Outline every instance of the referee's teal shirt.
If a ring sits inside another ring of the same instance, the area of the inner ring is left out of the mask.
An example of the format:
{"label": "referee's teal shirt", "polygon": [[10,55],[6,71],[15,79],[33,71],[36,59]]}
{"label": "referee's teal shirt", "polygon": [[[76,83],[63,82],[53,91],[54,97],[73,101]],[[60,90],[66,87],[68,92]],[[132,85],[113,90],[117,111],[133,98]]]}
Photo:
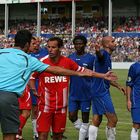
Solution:
{"label": "referee's teal shirt", "polygon": [[0,49],[0,90],[6,91],[13,92],[17,93],[20,97],[21,96],[24,90],[26,85],[29,80],[31,74],[35,71],[41,72],[45,70],[49,65],[45,64],[41,62],[37,59],[31,56],[30,56],[21,50],[13,48],[8,48],[6,49]]}

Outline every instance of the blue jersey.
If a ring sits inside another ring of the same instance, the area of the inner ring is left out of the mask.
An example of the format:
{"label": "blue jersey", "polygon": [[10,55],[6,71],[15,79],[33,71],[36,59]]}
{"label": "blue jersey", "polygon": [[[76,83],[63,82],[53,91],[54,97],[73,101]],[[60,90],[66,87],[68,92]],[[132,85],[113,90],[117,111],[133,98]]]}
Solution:
{"label": "blue jersey", "polygon": [[[96,56],[95,61],[95,72],[104,73],[105,73],[112,69],[112,67],[110,55],[106,50],[100,50],[102,55],[103,55],[103,59],[99,59],[98,56]],[[102,96],[109,93],[110,83],[110,82],[101,78],[93,78],[92,90],[93,88],[92,96]]]}
{"label": "blue jersey", "polygon": [[127,86],[131,87],[131,96],[132,108],[135,108],[140,107],[140,62],[135,62],[137,63],[132,64],[129,69],[128,73],[128,77],[126,83]]}
{"label": "blue jersey", "polygon": [[40,48],[38,52],[36,53],[30,53],[30,55],[40,60],[42,58],[47,55],[48,55],[48,50],[45,48]]}
{"label": "blue jersey", "polygon": [[[91,88],[92,78],[84,78],[76,76],[70,76],[70,91],[69,98],[72,100],[79,100],[83,101],[90,100],[91,96],[91,92],[90,90]],[[85,54],[81,56],[79,56],[75,53],[74,53],[70,55],[69,58],[76,62],[79,65],[83,67],[87,68],[91,70],[93,70],[93,68],[95,57],[92,55],[88,53]]]}

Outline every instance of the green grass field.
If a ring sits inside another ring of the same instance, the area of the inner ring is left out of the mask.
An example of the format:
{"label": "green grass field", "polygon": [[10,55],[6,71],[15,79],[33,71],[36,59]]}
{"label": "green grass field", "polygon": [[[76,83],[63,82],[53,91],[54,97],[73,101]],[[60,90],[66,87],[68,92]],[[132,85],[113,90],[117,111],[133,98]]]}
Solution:
{"label": "green grass field", "polygon": [[[111,92],[112,98],[115,108],[118,118],[118,122],[116,130],[117,134],[116,136],[116,140],[129,140],[130,138],[129,139],[131,128],[131,120],[130,113],[127,111],[126,106],[126,99],[124,95],[119,92],[116,88],[112,87],[111,88]],[[72,124],[68,119],[67,121],[67,125],[65,135],[69,138],[66,140],[78,140],[78,131],[74,129],[74,128]],[[25,139],[26,140],[32,140],[32,129],[31,120],[29,119],[23,131],[23,136]],[[127,70],[114,70],[115,72],[118,76],[118,81],[121,85],[125,85],[125,81],[127,76]],[[104,116],[103,121],[99,129],[98,138],[98,140],[106,140],[105,135],[106,118]],[[2,140],[2,136],[0,134],[0,140]],[[91,114],[90,119],[91,121],[92,116]],[[79,116],[80,118],[80,114],[79,112]],[[51,140],[50,138],[49,140]]]}

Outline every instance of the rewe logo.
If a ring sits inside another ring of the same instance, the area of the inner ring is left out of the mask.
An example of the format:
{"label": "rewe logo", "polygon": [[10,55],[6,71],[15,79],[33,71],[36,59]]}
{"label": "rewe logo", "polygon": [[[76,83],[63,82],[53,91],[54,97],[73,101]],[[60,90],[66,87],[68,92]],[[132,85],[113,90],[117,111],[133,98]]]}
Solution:
{"label": "rewe logo", "polygon": [[53,76],[49,77],[45,77],[45,83],[56,83],[63,82],[67,82],[67,80],[66,76]]}

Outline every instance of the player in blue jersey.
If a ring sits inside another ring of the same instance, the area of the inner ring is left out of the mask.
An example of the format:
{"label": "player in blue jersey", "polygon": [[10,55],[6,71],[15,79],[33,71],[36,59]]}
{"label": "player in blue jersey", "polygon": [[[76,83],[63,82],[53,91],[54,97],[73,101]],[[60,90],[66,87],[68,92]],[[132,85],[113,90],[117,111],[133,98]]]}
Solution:
{"label": "player in blue jersey", "polygon": [[[31,41],[31,45],[29,49],[29,52],[28,53],[32,56],[40,60],[42,58],[48,54],[48,51],[46,47],[42,48],[40,46],[40,39],[36,37],[33,37]],[[32,110],[31,115],[33,130],[33,135],[35,136],[33,136],[35,140],[38,139],[38,134],[36,129],[36,125],[37,111],[38,113],[37,108],[37,96],[34,95],[32,90],[30,90],[31,94],[32,104]],[[38,79],[36,79],[36,91],[38,88]]]}
{"label": "player in blue jersey", "polygon": [[[71,76],[70,79],[70,84],[69,103],[69,118],[74,125],[75,128],[79,130],[79,140],[84,140],[88,137],[89,119],[89,115],[91,104],[91,87],[92,79],[90,78],[80,78],[76,76]],[[87,40],[84,36],[80,35],[78,35],[73,39],[74,49],[75,47],[75,52],[69,56],[69,57],[79,65],[86,68],[93,70],[93,66],[95,58],[94,56],[88,53],[86,53],[85,48],[86,48]],[[78,110],[81,110],[82,114],[82,122],[79,118],[78,120]]]}
{"label": "player in blue jersey", "polygon": [[[127,108],[129,112],[130,110],[132,119],[133,124],[131,132],[131,140],[138,140],[138,135],[140,127],[140,62],[138,62],[140,61],[136,62],[130,66],[128,73],[128,77],[126,83],[127,102]],[[138,50],[139,52],[140,55],[140,46]]]}
{"label": "player in blue jersey", "polygon": [[[105,115],[107,119],[106,134],[107,140],[115,140],[115,133],[116,135],[115,129],[117,122],[117,117],[114,108],[111,98],[110,91],[109,92],[110,85],[111,85],[117,88],[123,92],[125,95],[125,89],[116,82],[110,82],[106,80],[99,78],[93,78],[93,82],[92,103],[92,110],[93,112],[92,125],[89,126],[89,140],[96,140],[99,126],[101,125],[103,115]],[[101,44],[97,44],[95,45],[96,53],[95,66],[95,70],[96,72],[105,73],[108,71],[110,71],[112,68],[111,59],[111,55],[116,46],[113,37],[109,36],[108,36],[104,37],[103,36],[102,42]],[[100,49],[100,45],[102,45],[103,49]]]}

